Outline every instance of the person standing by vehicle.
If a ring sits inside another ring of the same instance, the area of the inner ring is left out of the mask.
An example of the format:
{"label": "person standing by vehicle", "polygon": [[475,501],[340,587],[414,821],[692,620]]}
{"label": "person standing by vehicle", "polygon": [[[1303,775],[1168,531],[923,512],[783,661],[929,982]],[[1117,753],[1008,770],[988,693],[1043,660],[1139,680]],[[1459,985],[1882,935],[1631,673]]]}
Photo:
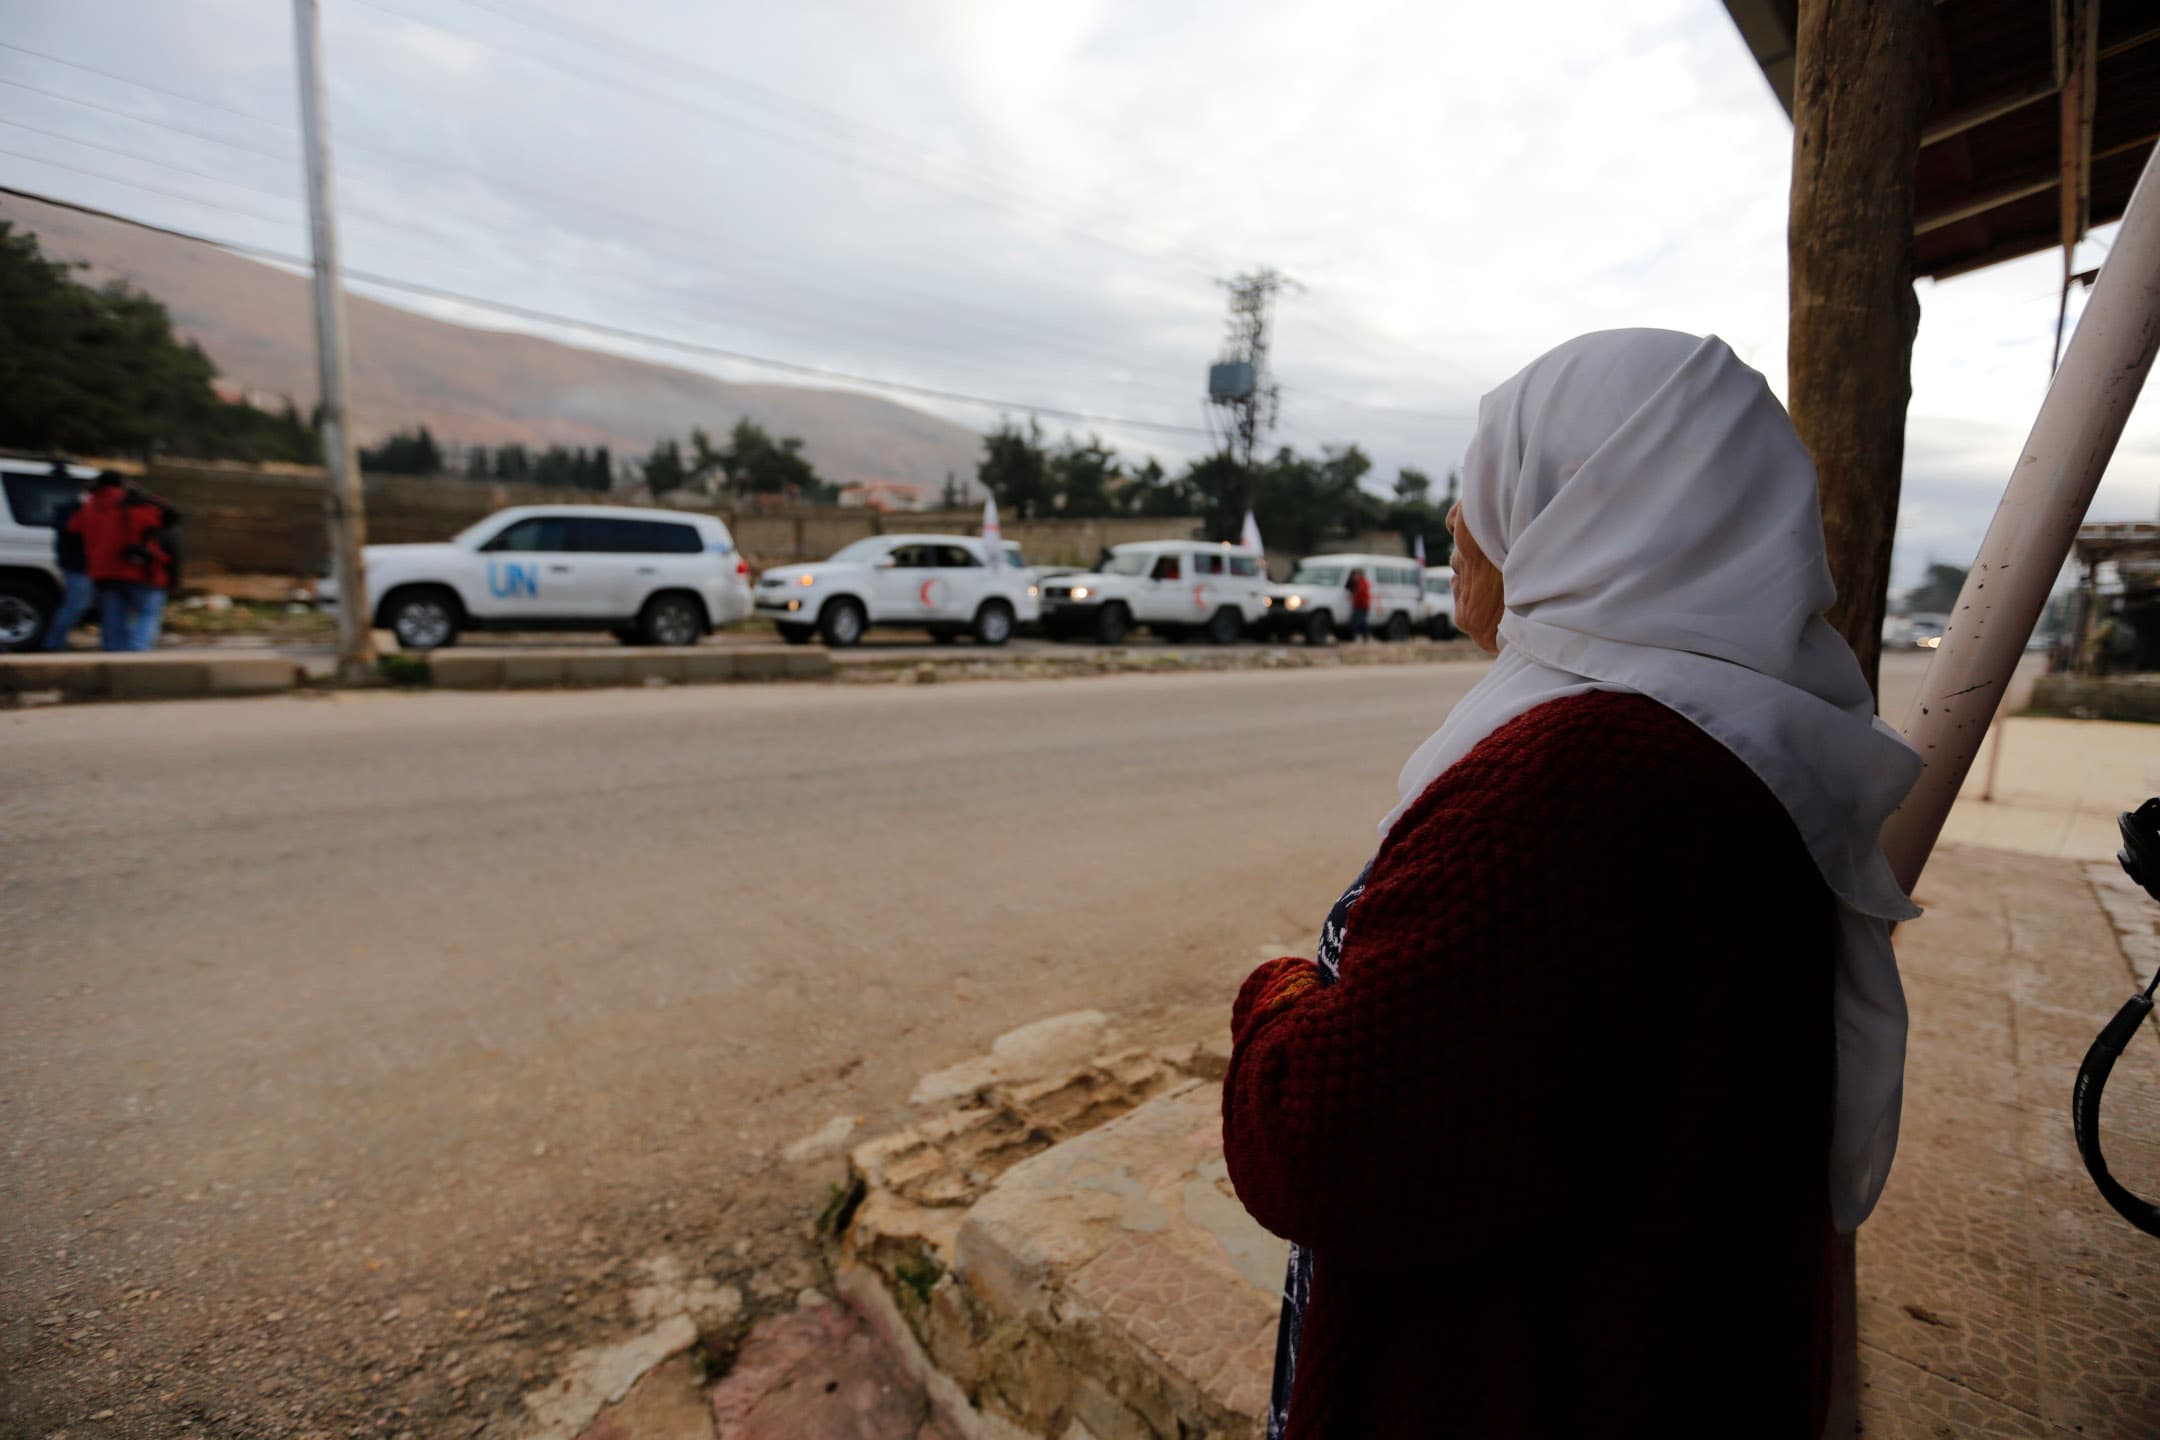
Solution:
{"label": "person standing by vehicle", "polygon": [[[71,631],[84,619],[97,597],[96,586],[87,573],[82,535],[70,524],[87,499],[87,492],[79,491],[76,495],[56,506],[53,512],[55,561],[62,576],[63,592],[43,640],[43,647],[47,652],[66,651]],[[65,462],[54,462],[53,473],[56,478],[69,478]]]}
{"label": "person standing by vehicle", "polygon": [[1347,584],[1350,600],[1350,636],[1353,641],[1362,643],[1371,641],[1370,612],[1372,600],[1372,585],[1364,569],[1352,569]]}
{"label": "person standing by vehicle", "polygon": [[69,522],[69,529],[81,536],[86,573],[97,589],[102,649],[108,652],[142,651],[154,646],[160,633],[167,587],[172,579],[172,553],[164,543],[172,516],[168,506],[142,492],[131,490],[118,473],[107,471],[99,474],[87,499]]}

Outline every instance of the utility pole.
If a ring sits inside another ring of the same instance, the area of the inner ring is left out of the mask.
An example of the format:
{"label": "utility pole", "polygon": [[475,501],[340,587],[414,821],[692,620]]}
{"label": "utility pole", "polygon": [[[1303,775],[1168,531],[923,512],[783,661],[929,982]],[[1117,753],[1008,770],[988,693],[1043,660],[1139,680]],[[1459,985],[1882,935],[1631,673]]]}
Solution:
{"label": "utility pole", "polygon": [[338,598],[339,670],[342,679],[353,683],[373,677],[375,664],[362,551],[365,541],[365,507],[360,475],[347,420],[345,310],[333,209],[330,149],[324,101],[319,0],[293,0],[305,164],[310,215],[320,386],[321,431],[327,480],[326,512]]}
{"label": "utility pole", "polygon": [[1209,369],[1209,403],[1226,413],[1225,449],[1234,463],[1238,474],[1224,507],[1226,531],[1233,535],[1252,502],[1252,489],[1260,443],[1278,419],[1280,391],[1268,368],[1273,301],[1280,292],[1304,288],[1270,267],[1217,282],[1230,293],[1230,310],[1222,358]]}

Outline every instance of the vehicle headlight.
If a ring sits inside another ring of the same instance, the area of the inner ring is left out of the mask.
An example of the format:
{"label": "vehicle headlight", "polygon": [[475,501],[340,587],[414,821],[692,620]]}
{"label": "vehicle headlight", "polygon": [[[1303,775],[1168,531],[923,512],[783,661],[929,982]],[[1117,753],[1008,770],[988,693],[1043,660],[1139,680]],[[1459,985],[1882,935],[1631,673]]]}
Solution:
{"label": "vehicle headlight", "polygon": [[1087,598],[1092,592],[1088,587],[1082,586],[1075,586],[1071,592],[1071,597],[1076,600]]}
{"label": "vehicle headlight", "polygon": [[802,586],[807,587],[812,586],[815,582],[815,576],[809,574],[805,574],[798,577],[797,583]]}
{"label": "vehicle headlight", "polygon": [[1302,596],[1293,595],[1286,598],[1283,603],[1286,609],[1296,610],[1302,607]]}
{"label": "vehicle headlight", "polygon": [[1027,593],[1029,597],[1033,598],[1038,596],[1040,592],[1038,586],[1032,584],[1027,588]]}
{"label": "vehicle headlight", "polygon": [[1942,637],[1936,636],[1928,636],[1920,639],[1918,643],[1921,648],[1936,649],[1940,647]]}

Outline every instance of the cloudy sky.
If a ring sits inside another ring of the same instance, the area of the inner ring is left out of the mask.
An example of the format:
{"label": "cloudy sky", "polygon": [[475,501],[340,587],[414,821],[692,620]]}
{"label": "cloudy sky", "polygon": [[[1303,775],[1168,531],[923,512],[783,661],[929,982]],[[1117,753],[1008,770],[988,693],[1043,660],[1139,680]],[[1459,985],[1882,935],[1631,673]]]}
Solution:
{"label": "cloudy sky", "polygon": [[[1644,324],[1718,333],[1783,391],[1789,126],[1717,0],[1550,0],[1507,7],[1367,0],[822,0],[787,6],[691,0],[322,0],[346,264],[451,291],[803,364],[1117,419],[1092,427],[1123,449],[1179,460],[1205,447],[1201,389],[1223,325],[1218,277],[1267,264],[1301,282],[1278,310],[1283,441],[1305,448],[1355,440],[1380,462],[1442,471],[1459,458],[1479,393],[1552,344],[1588,328]],[[0,182],[235,241],[303,252],[290,19],[286,0],[0,0]],[[1930,558],[1969,560],[2046,385],[2057,261],[2041,255],[1941,285],[1924,285],[1897,578],[1909,583]],[[2152,518],[2160,508],[2160,401],[2146,397],[2095,506],[2095,518]],[[774,373],[517,321],[521,327],[755,380]],[[485,310],[384,295],[455,319],[510,324]],[[994,407],[925,404],[971,427],[995,422]]]}

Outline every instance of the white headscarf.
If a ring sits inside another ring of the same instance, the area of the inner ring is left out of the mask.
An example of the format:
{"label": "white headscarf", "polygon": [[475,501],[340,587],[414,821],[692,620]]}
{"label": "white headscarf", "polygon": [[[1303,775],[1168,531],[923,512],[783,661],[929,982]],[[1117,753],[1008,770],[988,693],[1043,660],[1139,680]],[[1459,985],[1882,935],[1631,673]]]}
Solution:
{"label": "white headscarf", "polygon": [[1851,650],[1821,616],[1833,600],[1812,462],[1767,384],[1720,340],[1652,329],[1587,334],[1550,351],[1485,398],[1464,467],[1463,522],[1505,579],[1500,658],[1405,765],[1383,835],[1436,778],[1506,721],[1550,700],[1598,689],[1641,693],[1684,715],[1746,764],[1785,807],[1838,902],[1835,1000],[1838,1063],[1830,1186],[1834,1221],[1847,1232],[1867,1218],[1887,1177],[1898,1130],[1907,1019],[1888,924],[1919,914],[1896,883],[1876,837],[1922,767],[1918,754],[1874,714],[1874,699]]}

